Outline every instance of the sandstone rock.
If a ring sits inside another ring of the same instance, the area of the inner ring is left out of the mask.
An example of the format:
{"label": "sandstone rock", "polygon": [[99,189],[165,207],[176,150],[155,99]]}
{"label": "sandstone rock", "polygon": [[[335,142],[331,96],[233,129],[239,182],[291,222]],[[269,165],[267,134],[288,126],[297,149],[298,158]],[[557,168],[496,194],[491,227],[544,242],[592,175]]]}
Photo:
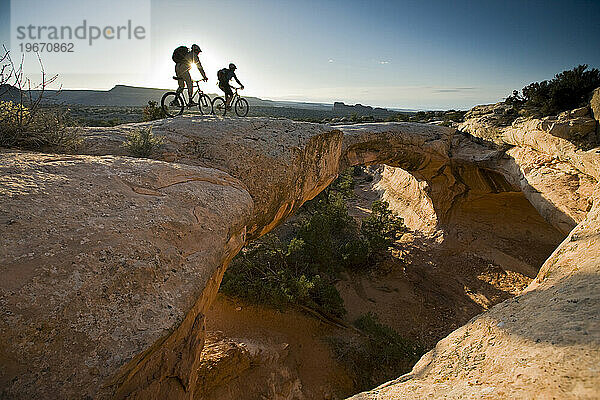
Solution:
{"label": "sandstone rock", "polygon": [[597,121],[596,128],[596,138],[599,143],[600,141],[600,88],[596,88],[593,93],[593,95],[590,104],[591,116]]}
{"label": "sandstone rock", "polygon": [[584,219],[591,206],[593,192],[597,182],[589,176],[580,172],[569,163],[563,162],[545,154],[539,153],[529,148],[516,147],[506,152],[510,158],[506,162],[506,169],[514,168],[513,176],[519,176],[519,185],[526,197],[530,202],[546,220],[560,231],[566,235],[579,223]]}
{"label": "sandstone rock", "polygon": [[590,107],[592,116],[596,121],[600,121],[600,88],[596,88],[593,93],[592,98],[590,103]]}
{"label": "sandstone rock", "polygon": [[375,189],[381,192],[382,199],[388,202],[392,211],[403,218],[405,225],[412,230],[420,232],[426,235],[435,236],[439,229],[439,218],[430,195],[429,185],[426,181],[417,179],[410,173],[400,168],[385,166],[380,180],[374,186]]}
{"label": "sandstone rock", "polygon": [[512,105],[501,102],[496,104],[476,106],[465,114],[464,118],[464,122],[459,125],[458,129],[463,131],[497,144],[501,143],[501,128],[512,124],[514,120],[518,117],[518,113]]}
{"label": "sandstone rock", "polygon": [[[210,293],[217,290],[224,267],[245,242],[245,227],[252,212],[252,200],[240,182],[223,172],[204,168],[120,157],[65,156],[11,152],[2,152],[0,158],[0,234],[2,238],[0,299],[2,312],[0,327],[2,342],[1,397],[18,399],[103,397],[101,389],[120,367],[122,373],[104,391],[111,397],[115,389],[121,398],[133,393],[149,398],[168,388],[180,393],[193,377],[189,372],[197,362],[195,348],[201,348],[203,341],[203,311]],[[140,370],[147,373],[143,382],[138,380]]]}
{"label": "sandstone rock", "polygon": [[590,107],[588,106],[584,106],[586,107],[581,107],[570,111],[569,114],[571,117],[575,118],[588,116],[590,112]]}
{"label": "sandstone rock", "polygon": [[[569,117],[566,119],[560,120],[549,118],[543,120],[531,118],[519,118],[514,121],[511,126],[501,127],[480,118],[470,118],[460,125],[459,130],[493,144],[501,146],[508,146],[527,147],[571,164],[581,172],[592,177],[597,181],[600,177],[600,155],[595,148],[582,149],[577,142],[573,143],[565,138],[573,138],[581,135],[588,136],[592,122],[588,117],[581,117],[573,118]],[[549,131],[554,127],[556,133],[563,137],[556,136]],[[596,144],[586,143],[588,147]]]}
{"label": "sandstone rock", "polygon": [[[297,209],[303,202],[312,198],[333,181],[337,174],[337,163],[341,150],[341,132],[328,126],[268,118],[223,119],[205,116],[159,120],[152,124],[154,134],[164,138],[164,145],[156,158],[171,160],[178,163],[215,168],[226,172],[243,182],[254,200],[255,208],[254,219],[248,226],[248,238],[255,238],[270,230]],[[122,144],[125,140],[127,131],[151,124],[135,124],[109,128],[89,128],[84,131],[85,144],[84,153],[97,155],[112,154],[126,154]]]}
{"label": "sandstone rock", "polygon": [[594,208],[545,263],[535,283],[523,294],[496,306],[452,333],[421,359],[410,373],[370,391],[351,397],[356,400],[378,399],[457,398],[537,398],[591,399],[597,397],[600,379],[596,371],[597,361],[600,357],[600,326],[595,316],[600,315],[600,292],[596,289],[600,282],[600,241],[597,234],[600,229],[600,202],[596,192]]}

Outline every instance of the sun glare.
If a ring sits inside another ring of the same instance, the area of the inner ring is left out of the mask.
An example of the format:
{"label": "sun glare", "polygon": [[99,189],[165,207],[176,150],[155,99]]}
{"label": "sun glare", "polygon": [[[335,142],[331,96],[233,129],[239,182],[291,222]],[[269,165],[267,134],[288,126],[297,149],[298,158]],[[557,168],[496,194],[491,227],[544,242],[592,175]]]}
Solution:
{"label": "sun glare", "polygon": [[199,70],[196,65],[192,63],[191,65],[190,74],[193,80],[201,80],[202,78],[202,76]]}

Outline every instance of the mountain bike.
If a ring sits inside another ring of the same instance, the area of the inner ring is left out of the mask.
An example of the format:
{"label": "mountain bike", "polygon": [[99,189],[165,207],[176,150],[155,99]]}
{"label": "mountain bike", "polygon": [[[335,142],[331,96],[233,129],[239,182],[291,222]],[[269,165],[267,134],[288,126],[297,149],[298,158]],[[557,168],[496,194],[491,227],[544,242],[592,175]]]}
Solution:
{"label": "mountain bike", "polygon": [[[190,108],[196,105],[190,105],[190,101],[193,101],[197,94],[199,96],[197,104],[201,114],[206,115],[212,114],[213,110],[211,101],[209,96],[202,91],[199,86],[199,80],[193,80],[193,85],[196,89],[191,98],[187,99],[183,93],[178,93],[174,91],[168,92],[163,95],[161,99],[161,107],[162,109],[168,117],[174,117],[182,114],[185,108]],[[173,79],[177,80],[181,79],[174,76]]]}
{"label": "mountain bike", "polygon": [[[241,117],[245,117],[248,113],[249,107],[248,101],[240,96],[238,93],[238,87],[232,87],[235,91],[230,104],[234,104],[234,109],[236,114]],[[225,106],[226,102],[223,97],[215,97],[212,102],[212,107],[213,111],[216,115],[220,115],[225,116],[227,110],[231,108],[231,106],[227,107]]]}

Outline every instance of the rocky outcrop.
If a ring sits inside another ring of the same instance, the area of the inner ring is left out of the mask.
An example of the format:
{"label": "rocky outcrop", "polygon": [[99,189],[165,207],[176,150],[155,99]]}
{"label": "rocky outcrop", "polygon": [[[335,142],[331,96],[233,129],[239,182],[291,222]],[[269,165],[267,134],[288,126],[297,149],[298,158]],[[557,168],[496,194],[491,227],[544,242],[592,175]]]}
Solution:
{"label": "rocky outcrop", "polygon": [[[471,194],[520,190],[550,223],[565,232],[579,223],[581,248],[555,252],[543,270],[555,277],[573,268],[571,257],[595,250],[596,211],[589,212],[592,187],[597,184],[600,159],[594,150],[584,151],[565,138],[552,135],[547,125],[528,120],[496,131],[493,142],[477,139],[444,127],[405,123],[329,126],[261,118],[227,119],[195,116],[108,128],[88,128],[84,133],[86,155],[62,156],[3,151],[2,155],[0,232],[2,236],[0,300],[2,304],[2,395],[7,397],[190,398],[195,392],[204,338],[203,321],[206,308],[214,297],[227,264],[245,242],[266,233],[327,186],[342,168],[354,165],[386,164],[412,174],[412,182],[398,175],[409,190],[419,190],[418,199],[437,214],[428,220],[415,213],[415,219],[436,230],[450,217],[455,204]],[[568,346],[519,319],[538,306],[538,323],[549,317],[543,310],[549,293],[559,293],[566,308],[571,298],[586,304],[576,316],[576,324],[565,325],[561,335],[579,327],[587,334],[586,350],[596,347],[600,336],[593,326],[594,301],[588,308],[586,289],[595,288],[598,261],[591,255],[583,271],[590,276],[586,287],[579,279],[563,297],[558,281],[539,278],[540,287],[522,296],[528,308],[520,314],[513,303],[503,303],[507,314],[493,314],[489,324],[480,326],[508,339],[499,343],[510,345],[513,337],[530,336],[545,342],[538,354],[549,353],[547,369],[567,366],[571,355],[583,357],[583,365],[596,354]],[[469,392],[458,367],[471,371],[480,363],[457,347],[462,343],[474,354],[488,354],[467,336],[461,343],[451,336],[415,367],[426,384],[435,380],[426,361],[441,353],[449,369],[443,372],[457,380],[449,390]],[[152,161],[128,158],[123,145],[128,131],[149,126],[165,143]],[[585,389],[587,384],[583,371],[571,381]],[[556,310],[551,323],[560,323],[568,308]],[[485,359],[494,368],[500,368],[492,351]],[[506,366],[519,362],[515,353],[508,352]],[[531,361],[538,368],[544,368],[540,357]],[[531,330],[514,335],[509,328]],[[519,129],[534,129],[526,134]]]}
{"label": "rocky outcrop", "polygon": [[231,119],[220,119],[212,117],[187,117],[112,128],[88,128],[85,134],[86,139],[83,153],[96,155],[115,154],[127,155],[123,145],[128,131],[152,126],[154,134],[163,138],[164,144],[155,157],[169,162],[213,168],[223,171],[243,182],[254,201],[255,210],[252,222],[248,225],[247,235],[251,239],[266,233],[292,213],[305,201],[312,198],[333,181],[338,173],[338,162],[341,152],[342,132],[327,126],[263,118]]}
{"label": "rocky outcrop", "polygon": [[599,217],[600,203],[596,200],[594,207],[544,264],[536,280],[524,293],[494,307],[457,330],[441,341],[417,363],[411,372],[372,391],[354,396],[355,400],[417,398],[490,398],[495,399],[518,398],[538,398],[591,399],[598,397],[597,361],[600,357],[600,325],[597,318],[600,313],[599,279],[600,267],[600,221]]}
{"label": "rocky outcrop", "polygon": [[253,209],[252,199],[240,182],[222,171],[157,161],[115,157],[66,156],[9,152],[2,152],[0,159],[0,226],[2,241],[0,264],[2,269],[1,302],[2,372],[0,376],[3,398],[56,398],[109,397],[149,397],[149,392],[159,399],[161,391],[184,394],[194,383],[195,354],[201,350],[204,337],[204,308],[217,291],[224,268],[245,242],[245,230]]}
{"label": "rocky outcrop", "polygon": [[590,104],[591,113],[592,117],[596,120],[597,124],[596,125],[596,132],[597,138],[600,138],[600,123],[599,125],[600,117],[600,88],[598,88],[594,90]]}
{"label": "rocky outcrop", "polygon": [[[596,367],[600,354],[600,325],[595,316],[600,314],[600,305],[597,287],[600,270],[600,195],[598,183],[598,148],[591,148],[595,140],[592,120],[586,107],[545,119],[518,119],[512,123],[505,121],[506,109],[495,106],[479,106],[467,114],[467,120],[459,127],[474,138],[474,142],[455,147],[454,159],[459,163],[470,160],[469,164],[496,171],[506,179],[508,191],[519,188],[545,219],[568,236],[546,261],[532,284],[521,294],[492,308],[455,331],[440,342],[416,364],[411,372],[372,391],[353,396],[357,400],[392,398],[527,398],[597,398],[599,382]],[[457,135],[459,142],[468,139]]]}

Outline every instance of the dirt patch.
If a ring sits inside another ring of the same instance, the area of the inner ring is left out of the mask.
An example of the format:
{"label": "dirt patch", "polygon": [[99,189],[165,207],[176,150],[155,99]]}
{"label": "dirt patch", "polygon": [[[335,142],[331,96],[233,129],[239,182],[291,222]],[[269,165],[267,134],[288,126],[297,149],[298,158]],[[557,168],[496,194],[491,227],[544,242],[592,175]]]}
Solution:
{"label": "dirt patch", "polygon": [[207,343],[203,352],[203,375],[209,378],[196,398],[216,400],[235,399],[331,399],[344,398],[352,393],[352,382],[345,371],[335,360],[326,338],[333,335],[344,335],[343,330],[333,327],[293,310],[280,311],[255,305],[248,304],[219,295],[207,314]]}

